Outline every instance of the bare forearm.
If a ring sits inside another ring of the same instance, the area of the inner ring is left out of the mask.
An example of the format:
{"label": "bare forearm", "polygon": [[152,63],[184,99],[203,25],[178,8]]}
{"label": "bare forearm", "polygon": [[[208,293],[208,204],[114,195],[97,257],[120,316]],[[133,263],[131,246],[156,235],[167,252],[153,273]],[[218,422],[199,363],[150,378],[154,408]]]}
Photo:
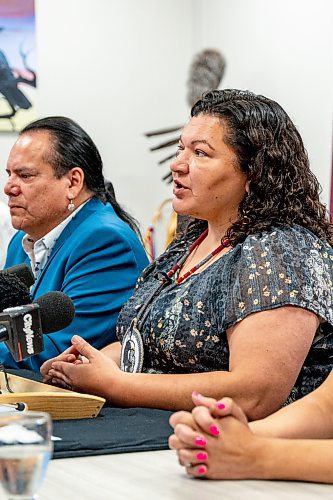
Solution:
{"label": "bare forearm", "polygon": [[275,437],[313,439],[333,438],[333,421],[332,417],[333,411],[333,404],[331,383],[332,377],[330,379],[331,384],[329,386],[326,381],[324,386],[322,386],[314,392],[271,415],[261,420],[250,423],[251,430],[258,435]]}
{"label": "bare forearm", "polygon": [[255,475],[257,479],[271,479],[294,480],[329,483],[333,483],[333,474],[332,470],[333,456],[333,440],[294,440],[288,439],[258,438],[262,440],[259,449],[259,453],[255,458],[256,468]]}
{"label": "bare forearm", "polygon": [[[242,377],[230,372],[209,372],[207,373],[179,374],[152,374],[140,373],[136,374],[122,373],[120,377],[120,382],[115,390],[115,385],[110,381],[105,383],[105,396],[118,406],[133,406],[156,407],[174,411],[182,409],[192,410],[193,406],[191,395],[194,390],[218,399],[224,394],[234,398],[237,403],[241,405],[245,412],[251,417],[251,413],[261,413],[262,417],[269,412],[266,406],[260,406],[260,402],[265,400],[260,393],[263,384],[254,381],[249,377]],[[275,407],[271,407],[271,412],[281,405],[281,396],[276,396]]]}

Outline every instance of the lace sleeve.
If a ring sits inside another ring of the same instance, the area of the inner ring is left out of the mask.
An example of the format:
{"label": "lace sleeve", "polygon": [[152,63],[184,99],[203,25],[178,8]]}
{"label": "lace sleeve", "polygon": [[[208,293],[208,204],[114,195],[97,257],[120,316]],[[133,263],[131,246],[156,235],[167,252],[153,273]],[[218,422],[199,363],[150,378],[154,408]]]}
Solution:
{"label": "lace sleeve", "polygon": [[226,311],[226,329],[250,314],[287,305],[293,305],[310,310],[332,325],[333,321],[333,293],[332,288],[333,250],[327,243],[320,240],[308,230],[299,226],[288,227],[282,226],[260,236],[253,235],[248,237],[241,246],[237,260],[230,274],[229,290]]}

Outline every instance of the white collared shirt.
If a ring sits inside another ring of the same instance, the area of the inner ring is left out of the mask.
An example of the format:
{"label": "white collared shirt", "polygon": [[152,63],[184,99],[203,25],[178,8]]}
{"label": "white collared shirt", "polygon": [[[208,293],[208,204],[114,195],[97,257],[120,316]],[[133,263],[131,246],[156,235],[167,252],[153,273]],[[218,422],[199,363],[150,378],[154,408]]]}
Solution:
{"label": "white collared shirt", "polygon": [[27,233],[22,240],[22,246],[25,252],[29,257],[32,269],[36,279],[37,279],[45,265],[57,240],[67,225],[78,213],[90,199],[89,199],[81,205],[57,226],[48,233],[35,242]]}

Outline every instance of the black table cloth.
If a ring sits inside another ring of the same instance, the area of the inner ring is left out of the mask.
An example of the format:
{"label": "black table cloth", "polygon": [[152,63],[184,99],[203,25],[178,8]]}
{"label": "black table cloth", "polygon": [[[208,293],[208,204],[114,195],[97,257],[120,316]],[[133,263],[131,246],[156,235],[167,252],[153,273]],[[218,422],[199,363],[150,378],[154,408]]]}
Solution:
{"label": "black table cloth", "polygon": [[[62,439],[54,441],[54,453],[53,458],[64,458],[115,453],[162,450],[168,448],[168,437],[173,432],[168,422],[171,412],[162,410],[142,408],[117,408],[104,405],[98,417],[89,419],[59,420],[53,422],[53,435]],[[27,370],[7,370],[12,374],[35,380],[41,381],[40,376]]]}

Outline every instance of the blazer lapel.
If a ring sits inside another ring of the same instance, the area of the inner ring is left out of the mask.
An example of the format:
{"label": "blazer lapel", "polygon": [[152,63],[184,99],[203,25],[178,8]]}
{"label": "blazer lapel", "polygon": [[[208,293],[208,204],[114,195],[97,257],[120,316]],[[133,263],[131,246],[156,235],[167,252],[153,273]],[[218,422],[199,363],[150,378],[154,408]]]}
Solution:
{"label": "blazer lapel", "polygon": [[89,217],[90,213],[95,212],[103,203],[95,198],[92,198],[71,220],[64,229],[57,240],[45,265],[36,281],[31,290],[32,297],[35,297],[36,294],[42,279],[48,268],[57,254],[64,244],[71,236],[80,225],[83,222]]}

